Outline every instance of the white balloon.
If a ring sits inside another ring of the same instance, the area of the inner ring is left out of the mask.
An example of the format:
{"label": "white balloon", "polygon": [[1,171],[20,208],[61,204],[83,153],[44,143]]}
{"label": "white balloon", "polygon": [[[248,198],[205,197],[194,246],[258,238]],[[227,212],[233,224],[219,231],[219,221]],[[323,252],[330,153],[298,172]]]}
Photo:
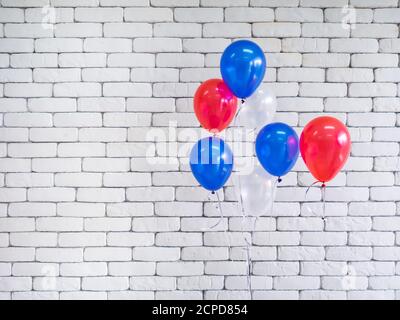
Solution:
{"label": "white balloon", "polygon": [[243,103],[240,107],[237,122],[238,126],[243,127],[257,129],[261,128],[267,124],[272,122],[276,112],[277,105],[277,101],[275,96],[271,90],[267,88],[259,89]]}
{"label": "white balloon", "polygon": [[237,176],[237,187],[243,211],[245,216],[258,216],[268,214],[270,214],[273,206],[273,202],[275,197],[276,179],[263,169],[256,159],[254,169],[251,173]]}

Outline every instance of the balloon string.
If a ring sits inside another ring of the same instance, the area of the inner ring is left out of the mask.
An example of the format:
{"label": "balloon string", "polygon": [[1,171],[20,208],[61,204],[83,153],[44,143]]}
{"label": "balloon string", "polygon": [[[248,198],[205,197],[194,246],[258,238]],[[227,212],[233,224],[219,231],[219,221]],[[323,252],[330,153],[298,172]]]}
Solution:
{"label": "balloon string", "polygon": [[[321,189],[322,200],[323,206],[323,211],[322,215],[324,222],[325,220],[325,194],[326,186],[324,182],[322,182]],[[305,194],[305,198],[304,201],[307,201],[307,198],[308,194],[312,187],[319,183],[320,183],[320,181],[316,181],[309,185],[308,187]],[[315,214],[314,210],[313,210],[309,207],[307,207],[309,211],[310,211],[314,214]]]}
{"label": "balloon string", "polygon": [[[241,187],[241,179],[240,174],[235,173],[237,177],[238,186],[235,186],[236,192],[238,195],[238,201],[239,209],[240,211],[244,222],[246,215],[243,204],[243,199]],[[241,111],[241,108],[239,108],[234,118],[233,125],[234,128],[236,128],[237,120],[239,115]]]}
{"label": "balloon string", "polygon": [[325,215],[326,209],[326,187],[325,183],[322,183],[321,188],[322,201],[323,205],[322,217],[324,224],[324,229],[325,231],[326,223]]}
{"label": "balloon string", "polygon": [[217,199],[218,203],[218,207],[220,215],[220,217],[216,224],[210,227],[209,230],[211,230],[215,228],[222,222],[224,218],[223,214],[222,207],[220,200],[220,198],[218,192],[215,192]]}
{"label": "balloon string", "polygon": [[271,199],[270,214],[273,215],[275,200],[277,188],[277,185],[283,180],[279,177],[274,183],[272,187]]}
{"label": "balloon string", "polygon": [[249,295],[251,301],[253,299],[252,292],[251,276],[253,272],[253,266],[251,256],[251,249],[252,245],[253,233],[255,230],[256,225],[259,218],[259,216],[258,216],[253,219],[253,223],[252,227],[250,231],[250,242],[245,236],[244,239],[246,243],[246,256],[247,276],[246,274],[247,280],[247,284]]}
{"label": "balloon string", "polygon": [[320,182],[318,181],[316,181],[309,186],[308,187],[305,194],[305,201],[307,200],[307,196],[311,188],[318,183]]}
{"label": "balloon string", "polygon": [[[220,216],[220,218],[218,222],[213,226],[209,229],[211,230],[218,226],[223,220],[224,218],[221,201],[218,192],[215,192],[216,194]],[[227,230],[229,227],[228,225],[225,229],[224,227],[224,234],[227,242],[228,248],[228,260],[231,252],[231,244],[229,236],[227,232]],[[230,223],[228,222],[227,222],[228,224]]]}

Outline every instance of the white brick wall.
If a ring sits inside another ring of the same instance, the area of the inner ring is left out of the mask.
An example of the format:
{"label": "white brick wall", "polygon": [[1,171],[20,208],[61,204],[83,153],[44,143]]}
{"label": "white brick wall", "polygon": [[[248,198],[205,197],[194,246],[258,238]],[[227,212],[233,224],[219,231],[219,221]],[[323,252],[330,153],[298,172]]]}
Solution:
{"label": "white brick wall", "polygon": [[[246,272],[245,238],[251,242],[253,299],[394,299],[400,297],[400,128],[399,0],[91,0],[0,0],[0,299],[248,299]],[[200,132],[192,107],[192,97],[200,82],[219,75],[219,58],[225,47],[237,38],[250,38],[260,44],[266,53],[269,68],[265,82],[277,94],[279,103],[277,119],[288,123],[300,131],[309,120],[324,112],[339,118],[349,126],[353,141],[352,154],[344,170],[328,187],[325,222],[322,218],[321,192],[315,188],[305,197],[305,189],[313,180],[301,159],[278,190],[274,212],[258,220],[252,233],[252,221],[242,222],[231,183],[220,194],[225,217],[216,228],[207,230],[220,219],[215,200],[197,185],[187,167],[187,152],[195,140],[189,132]],[[176,133],[165,147],[161,142],[168,139],[170,121],[176,121]],[[147,137],[151,128],[165,135],[160,140]],[[41,10],[50,4],[54,11]]]}

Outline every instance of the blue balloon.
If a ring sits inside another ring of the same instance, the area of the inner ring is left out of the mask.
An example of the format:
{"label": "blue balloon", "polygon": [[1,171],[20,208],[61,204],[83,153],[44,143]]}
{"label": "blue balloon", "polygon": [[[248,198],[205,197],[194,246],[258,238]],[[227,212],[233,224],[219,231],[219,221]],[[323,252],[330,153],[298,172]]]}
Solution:
{"label": "blue balloon", "polygon": [[221,188],[226,182],[230,176],[233,168],[233,157],[232,152],[228,145],[223,140],[216,137],[210,137],[199,140],[194,146],[190,155],[190,166],[193,174],[197,181],[206,189],[211,191],[215,191]]}
{"label": "blue balloon", "polygon": [[246,40],[239,40],[229,45],[225,50],[222,56],[220,65],[222,77],[225,82],[235,96],[244,99],[252,95],[262,82],[266,71],[266,58],[261,48],[253,42]]}
{"label": "blue balloon", "polygon": [[256,153],[259,160],[264,169],[272,175],[280,177],[288,173],[296,163],[299,153],[299,140],[295,131],[289,126],[283,123],[272,123],[265,126],[259,133],[256,140]]}

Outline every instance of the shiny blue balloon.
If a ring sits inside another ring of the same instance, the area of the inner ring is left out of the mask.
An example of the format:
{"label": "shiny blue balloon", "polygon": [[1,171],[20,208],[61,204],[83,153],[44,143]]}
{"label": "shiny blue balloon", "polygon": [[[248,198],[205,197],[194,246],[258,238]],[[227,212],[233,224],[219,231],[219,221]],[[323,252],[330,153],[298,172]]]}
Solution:
{"label": "shiny blue balloon", "polygon": [[222,77],[224,81],[233,93],[239,98],[244,99],[252,95],[262,82],[266,71],[266,58],[261,48],[253,42],[246,40],[240,40],[235,42],[234,42],[226,48],[222,56],[220,65]]}
{"label": "shiny blue balloon", "polygon": [[210,137],[199,140],[194,146],[190,155],[190,166],[193,174],[197,181],[206,189],[211,191],[215,191],[221,188],[229,178],[233,168],[233,156],[230,148],[223,140],[216,137]]}
{"label": "shiny blue balloon", "polygon": [[295,131],[289,126],[283,123],[272,123],[265,126],[259,133],[256,140],[256,153],[259,160],[264,169],[272,175],[280,177],[288,173],[296,163],[299,153],[299,140]]}

